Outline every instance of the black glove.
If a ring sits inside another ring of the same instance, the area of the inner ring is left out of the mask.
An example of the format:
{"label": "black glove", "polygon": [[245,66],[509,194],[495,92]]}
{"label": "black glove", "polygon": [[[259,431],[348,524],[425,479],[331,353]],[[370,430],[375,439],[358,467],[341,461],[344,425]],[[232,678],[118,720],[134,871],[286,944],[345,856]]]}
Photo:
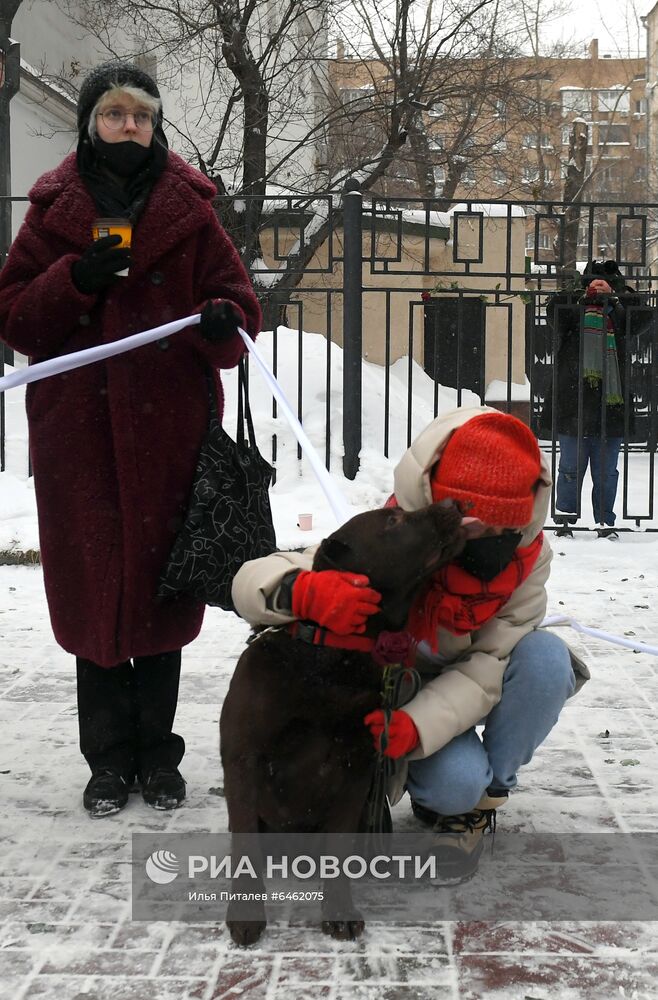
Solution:
{"label": "black glove", "polygon": [[106,288],[117,280],[117,272],[127,269],[131,262],[131,253],[130,248],[117,249],[117,244],[121,242],[121,237],[118,233],[97,239],[82,255],[80,259],[72,264],[71,269],[72,280],[77,290],[84,294],[93,294]]}
{"label": "black glove", "polygon": [[236,334],[241,318],[230,303],[223,301],[216,303],[208,301],[201,312],[200,330],[201,336],[211,343],[215,344],[230,338]]}

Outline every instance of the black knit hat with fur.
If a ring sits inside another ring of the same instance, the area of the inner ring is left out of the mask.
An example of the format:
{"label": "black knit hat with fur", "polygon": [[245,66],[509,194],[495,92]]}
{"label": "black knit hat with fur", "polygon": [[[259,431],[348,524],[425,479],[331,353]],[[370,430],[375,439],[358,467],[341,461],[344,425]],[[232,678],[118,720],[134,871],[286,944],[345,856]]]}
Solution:
{"label": "black knit hat with fur", "polygon": [[127,217],[134,223],[143,210],[153,186],[166,167],[168,158],[168,144],[162,126],[162,109],[158,114],[150,147],[151,155],[145,166],[127,183],[118,184],[102,166],[96,147],[96,141],[92,141],[88,133],[89,118],[97,102],[105,92],[116,86],[130,86],[138,88],[155,98],[160,99],[160,94],[154,79],[133,64],[121,61],[109,61],[98,66],[87,75],[80,89],[77,112],[78,128],[77,165],[81,178],[94,199],[99,215]]}
{"label": "black knit hat with fur", "polygon": [[[91,112],[103,93],[115,86],[131,86],[139,88],[155,98],[160,99],[160,93],[154,80],[146,73],[132,64],[118,60],[113,60],[104,63],[91,70],[84,80],[79,93],[77,109],[77,117],[78,131],[86,130]],[[157,124],[161,124],[162,115],[160,111]]]}

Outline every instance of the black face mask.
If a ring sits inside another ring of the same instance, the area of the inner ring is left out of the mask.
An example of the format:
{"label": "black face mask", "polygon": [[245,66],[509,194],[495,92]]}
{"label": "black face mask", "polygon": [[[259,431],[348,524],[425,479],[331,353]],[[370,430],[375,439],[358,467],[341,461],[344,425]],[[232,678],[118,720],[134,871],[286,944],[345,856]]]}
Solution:
{"label": "black face mask", "polygon": [[145,147],[134,141],[124,141],[116,143],[108,143],[96,136],[93,145],[98,157],[99,161],[113,173],[121,177],[130,177],[143,168],[152,155],[152,146]]}
{"label": "black face mask", "polygon": [[455,562],[474,577],[487,582],[491,581],[509,565],[522,539],[521,533],[505,532],[504,534],[473,539],[467,542],[461,555]]}

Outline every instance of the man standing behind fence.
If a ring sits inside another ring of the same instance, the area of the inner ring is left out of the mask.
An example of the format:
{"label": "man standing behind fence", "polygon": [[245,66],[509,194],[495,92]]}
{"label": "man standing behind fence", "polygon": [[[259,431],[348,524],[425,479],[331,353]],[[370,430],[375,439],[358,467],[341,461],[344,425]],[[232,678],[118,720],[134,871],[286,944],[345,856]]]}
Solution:
{"label": "man standing behind fence", "polygon": [[[557,333],[556,355],[556,390],[554,399],[552,384],[540,421],[540,435],[551,437],[553,420],[560,447],[555,519],[560,525],[555,536],[573,537],[572,525],[577,522],[583,480],[589,464],[593,486],[592,507],[599,537],[617,540],[615,505],[618,480],[618,460],[624,437],[626,414],[631,432],[633,428],[632,399],[626,381],[626,360],[632,340],[647,330],[651,321],[651,311],[643,304],[643,298],[626,285],[615,261],[590,261],[582,276],[583,292],[559,292],[549,298],[546,311],[549,327]],[[582,398],[582,410],[579,423],[579,405]]]}
{"label": "man standing behind fence", "polygon": [[[186,744],[172,729],[177,703],[182,646],[192,641],[200,630],[205,606],[185,597],[157,601],[157,582],[185,512],[200,447],[208,425],[209,397],[206,373],[213,368],[219,416],[224,408],[218,368],[235,367],[244,350],[237,324],[256,336],[261,314],[247,274],[213,210],[214,185],[166,147],[159,90],[152,78],[130,64],[111,62],[98,67],[83,81],[78,104],[79,146],[58,168],[40,177],[30,193],[31,206],[0,275],[0,335],[8,345],[36,362],[118,339],[199,311],[202,323],[165,340],[28,386],[27,404],[45,586],[53,629],[60,646],[76,656],[81,750],[93,772],[82,801],[92,816],[106,815],[125,806],[133,779],[139,777],[145,802],[157,808],[175,808],[185,797],[185,783],[178,769]],[[119,235],[98,236],[98,217],[119,222],[122,233],[132,231],[132,248],[119,247]]]}

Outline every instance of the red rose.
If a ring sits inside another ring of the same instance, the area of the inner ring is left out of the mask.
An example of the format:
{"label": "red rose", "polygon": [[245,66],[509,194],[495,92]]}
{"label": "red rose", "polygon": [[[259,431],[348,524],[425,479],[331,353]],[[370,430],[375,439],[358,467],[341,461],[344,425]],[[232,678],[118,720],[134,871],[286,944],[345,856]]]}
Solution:
{"label": "red rose", "polygon": [[378,636],[371,655],[375,662],[380,666],[391,664],[405,663],[410,656],[414,641],[411,635],[407,632],[396,632],[382,631]]}

